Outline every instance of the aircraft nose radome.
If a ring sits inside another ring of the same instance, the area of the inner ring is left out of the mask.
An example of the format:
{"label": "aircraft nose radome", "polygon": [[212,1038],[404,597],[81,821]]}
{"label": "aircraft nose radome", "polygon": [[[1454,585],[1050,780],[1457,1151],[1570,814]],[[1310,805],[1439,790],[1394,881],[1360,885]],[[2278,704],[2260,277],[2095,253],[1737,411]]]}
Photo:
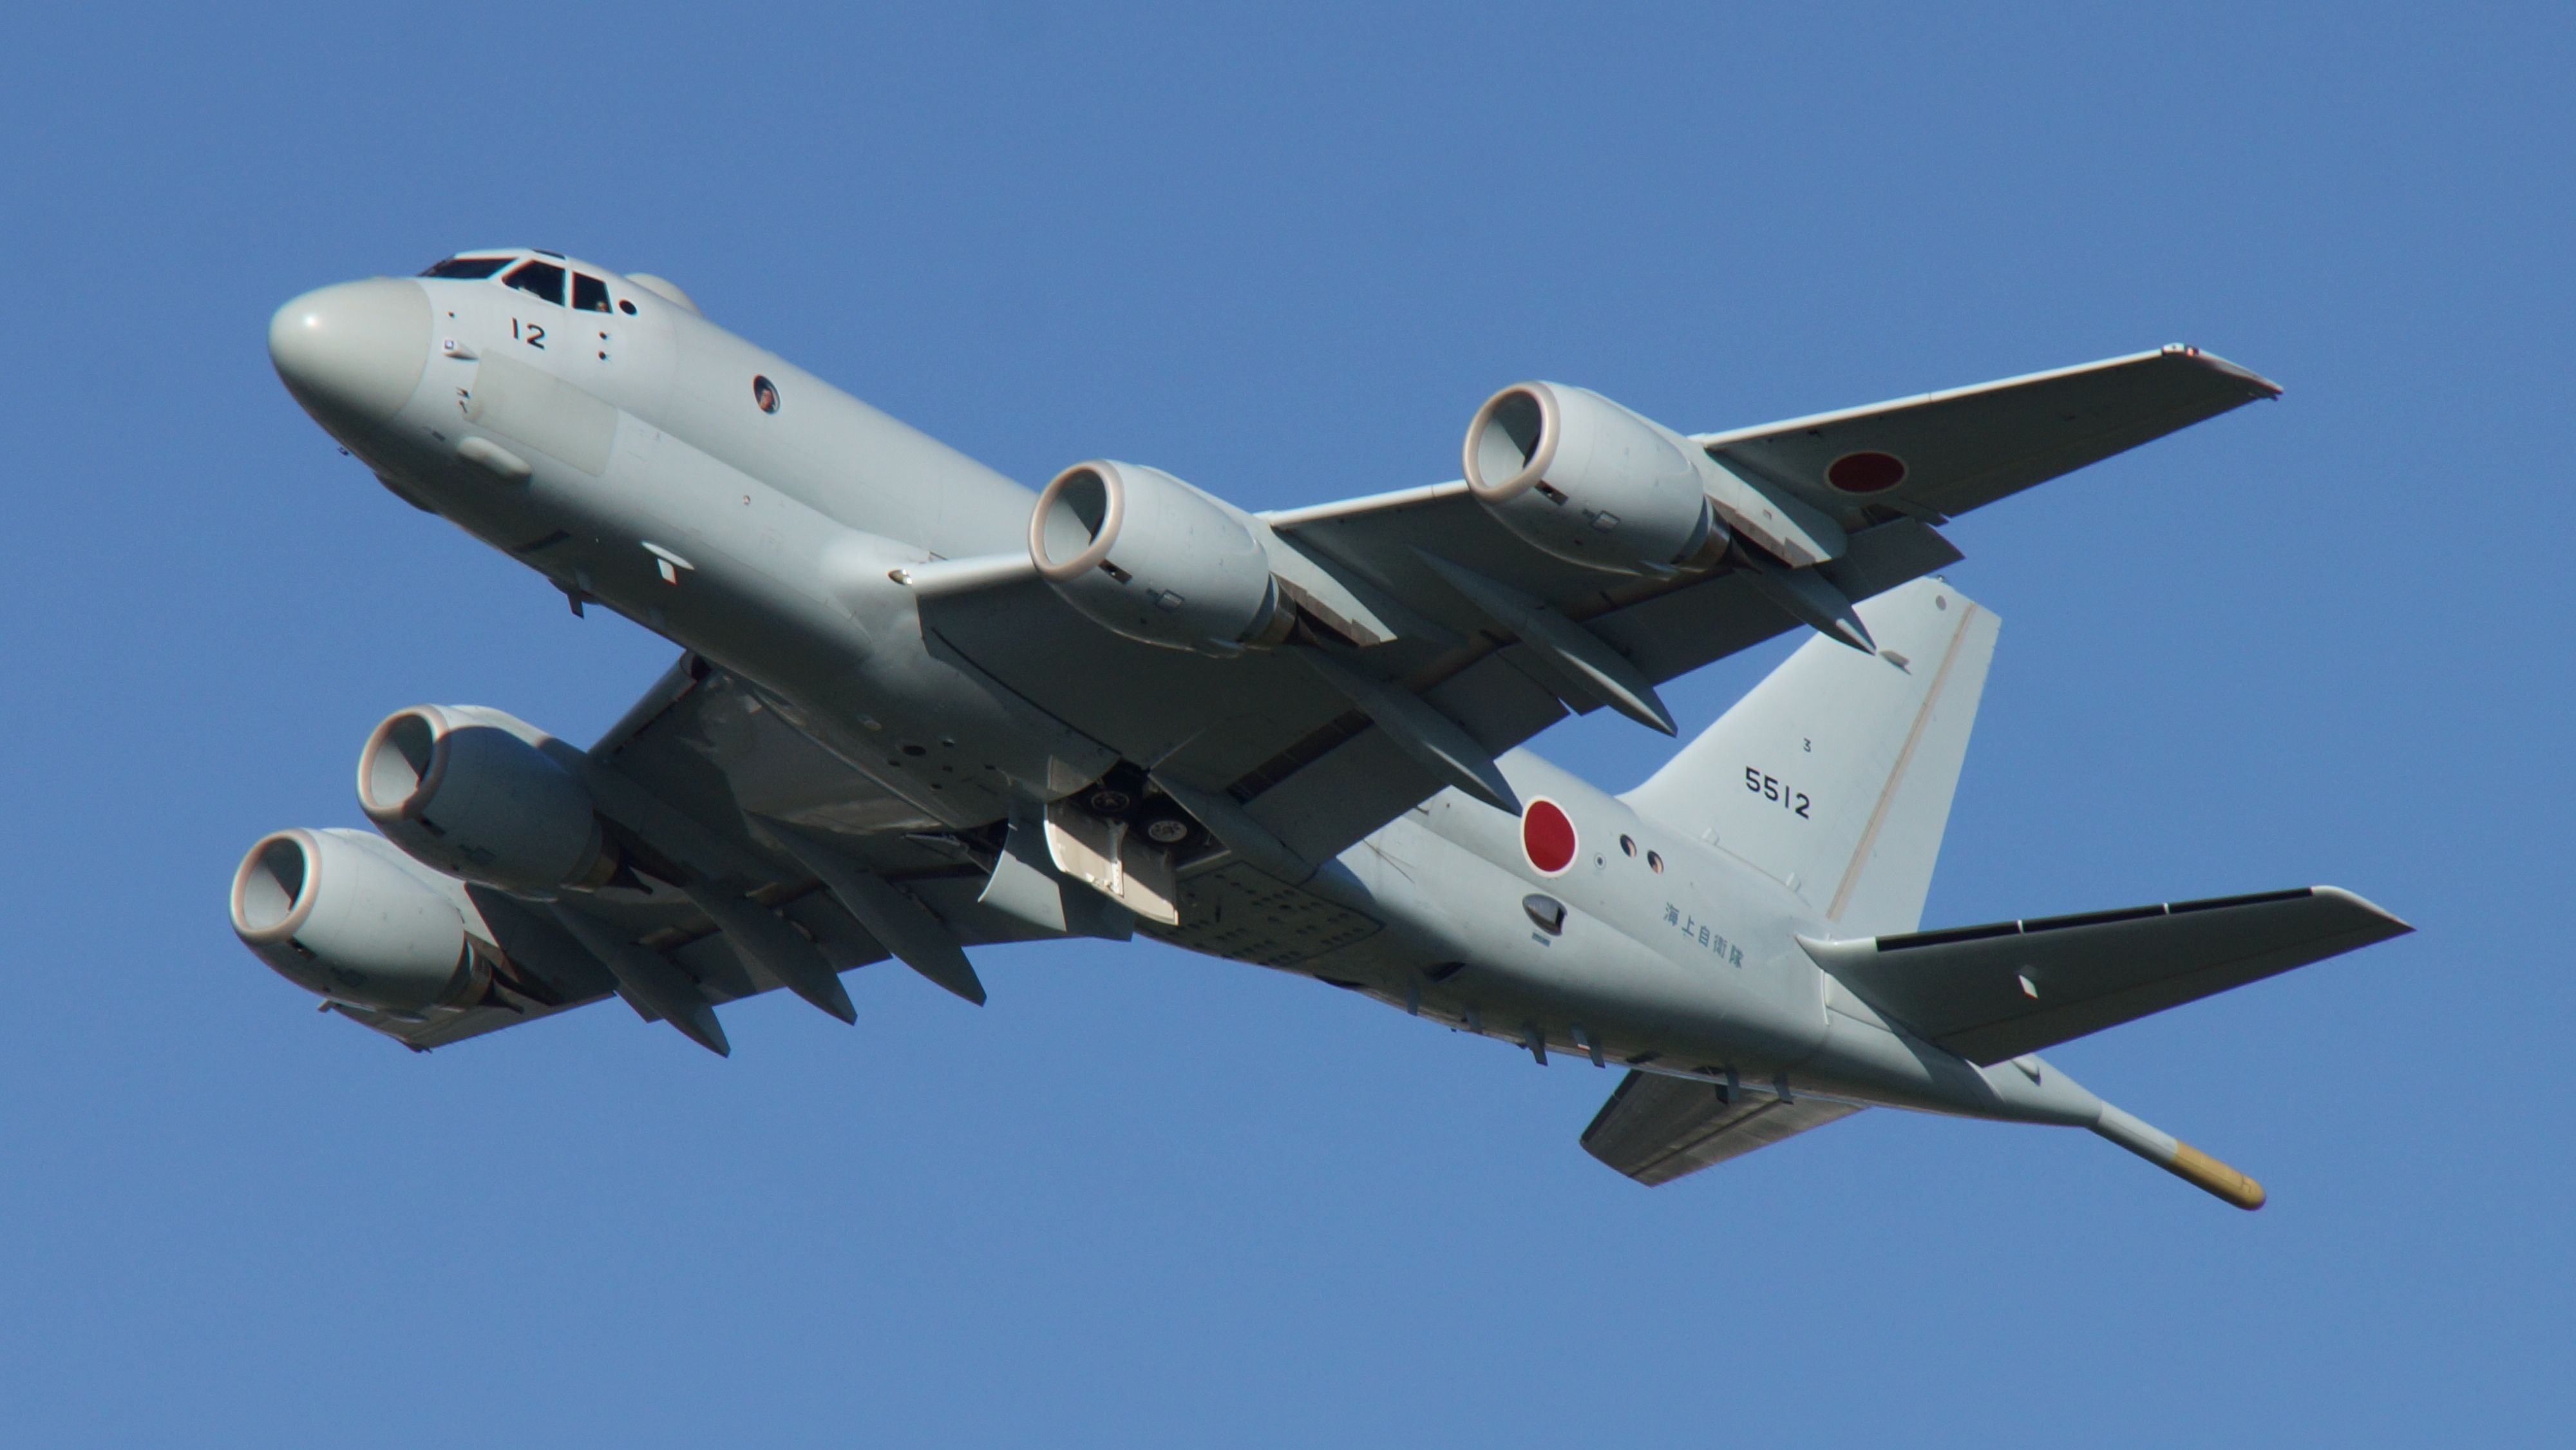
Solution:
{"label": "aircraft nose radome", "polygon": [[324,423],[342,420],[373,424],[390,418],[410,399],[428,362],[431,309],[426,290],[410,279],[379,278],[324,287],[291,300],[272,317],[268,345],[276,371],[298,401]]}

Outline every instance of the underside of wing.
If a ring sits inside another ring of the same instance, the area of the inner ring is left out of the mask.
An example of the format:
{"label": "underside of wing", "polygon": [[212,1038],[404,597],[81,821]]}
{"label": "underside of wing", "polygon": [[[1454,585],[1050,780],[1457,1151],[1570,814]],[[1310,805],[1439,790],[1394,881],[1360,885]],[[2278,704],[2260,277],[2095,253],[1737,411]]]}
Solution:
{"label": "underside of wing", "polygon": [[530,899],[472,883],[461,887],[474,952],[490,984],[479,1000],[457,1008],[389,1013],[335,1002],[336,1010],[420,1050],[437,1047],[618,995],[647,1020],[667,1020],[703,1044],[723,1050],[712,1007],[784,987],[845,1021],[852,1013],[837,974],[893,955],[969,1001],[983,996],[961,947],[1043,934],[1035,927],[979,900],[992,871],[997,831],[964,834],[931,828],[901,796],[817,744],[743,679],[687,654],[582,758],[584,780],[621,871],[599,888]]}
{"label": "underside of wing", "polygon": [[[592,893],[578,908],[605,935],[597,942],[578,937],[550,907],[477,885],[466,888],[479,913],[478,954],[488,949],[492,985],[481,1001],[455,1011],[394,1013],[334,1002],[333,1009],[419,1050],[440,1047],[619,996],[648,1022],[686,1016],[692,1003],[710,1008],[786,986],[774,971],[736,949],[700,904],[658,880],[613,892]],[[835,973],[882,960],[887,952],[810,880],[783,876],[745,895],[811,943],[827,968]],[[667,966],[657,982],[628,981],[608,956],[623,944]],[[657,986],[686,993],[675,1003],[652,989]]]}
{"label": "underside of wing", "polygon": [[[1146,921],[1068,873],[1051,837],[1082,819],[1038,810],[963,830],[928,822],[897,788],[818,743],[759,687],[695,655],[686,655],[587,753],[563,747],[555,759],[578,770],[616,873],[583,889],[528,896],[444,877],[371,836],[369,855],[447,895],[469,946],[457,980],[471,991],[419,1010],[381,1010],[333,1000],[332,1009],[422,1051],[615,997],[720,1054],[730,1050],[714,1007],[783,987],[846,1022],[856,1015],[839,973],[892,956],[955,995],[980,1004],[986,995],[964,947],[1076,934],[1122,939],[1139,926],[1185,947],[1286,968],[1380,930],[1377,920],[1328,903],[1220,851],[1168,890],[1178,920]],[[1113,784],[1144,794],[1142,774]]]}
{"label": "underside of wing", "polygon": [[1615,1170],[1649,1186],[1657,1186],[1861,1111],[1858,1105],[1811,1098],[1791,1098],[1733,1092],[1718,1084],[1631,1070],[1585,1131],[1580,1141],[1585,1150]]}
{"label": "underside of wing", "polygon": [[[1463,490],[1426,490],[1396,506],[1281,528],[1291,546],[1333,575],[1395,631],[1363,647],[1310,612],[1297,645],[1221,658],[1136,643],[1105,631],[1031,580],[924,603],[923,626],[939,646],[1171,786],[1236,809],[1292,855],[1238,853],[1292,882],[1407,809],[1462,778],[1566,716],[1602,708],[1655,709],[1653,687],[1805,623],[1740,560],[1643,579],[1611,577],[1538,555],[1499,534]],[[1922,522],[1903,518],[1852,533],[1846,553],[1814,571],[1855,602],[1957,561],[1959,552]],[[1440,566],[1466,557],[1472,576],[1527,604],[1521,618],[1506,618],[1444,577]],[[1221,820],[1204,822],[1221,838],[1230,834]]]}

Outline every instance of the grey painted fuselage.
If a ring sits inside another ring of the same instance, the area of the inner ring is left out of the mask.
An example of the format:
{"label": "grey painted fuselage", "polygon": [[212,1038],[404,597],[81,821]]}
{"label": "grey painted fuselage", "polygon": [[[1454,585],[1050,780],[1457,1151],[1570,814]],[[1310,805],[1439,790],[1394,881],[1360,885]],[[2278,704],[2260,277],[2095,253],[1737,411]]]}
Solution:
{"label": "grey painted fuselage", "polygon": [[[937,644],[895,571],[927,561],[1004,555],[1025,548],[1035,493],[706,320],[656,287],[566,260],[612,286],[612,311],[578,311],[481,279],[376,279],[312,293],[280,312],[272,348],[295,395],[393,490],[547,576],[576,603],[607,606],[755,684],[773,705],[875,789],[841,824],[886,832],[976,828],[1096,782],[1120,757]],[[1245,887],[1243,911],[1359,915],[1383,928],[1300,961],[1295,969],[1533,1054],[1701,1077],[1747,1093],[1821,1097],[2022,1121],[2098,1126],[2105,1105],[2033,1056],[1983,1067],[1904,1032],[1823,970],[1801,942],[1847,935],[1799,890],[1680,823],[1645,813],[1523,750],[1500,761],[1516,795],[1555,802],[1575,828],[1577,859],[1553,875],[1534,866],[1516,818],[1449,789],[1327,862],[1283,904]]]}

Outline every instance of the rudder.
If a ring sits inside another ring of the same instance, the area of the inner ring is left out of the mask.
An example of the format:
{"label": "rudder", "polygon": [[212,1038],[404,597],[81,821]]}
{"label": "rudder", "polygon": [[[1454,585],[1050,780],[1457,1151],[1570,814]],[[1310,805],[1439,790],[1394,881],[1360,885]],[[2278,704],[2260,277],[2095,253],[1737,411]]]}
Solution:
{"label": "rudder", "polygon": [[1710,841],[1784,883],[1848,936],[1911,932],[1918,926],[1994,646],[1999,620],[1942,580],[1927,577],[1860,605],[1861,617],[1881,649],[1872,656],[1820,636],[1809,641],[1654,775],[1622,798],[1640,812]]}

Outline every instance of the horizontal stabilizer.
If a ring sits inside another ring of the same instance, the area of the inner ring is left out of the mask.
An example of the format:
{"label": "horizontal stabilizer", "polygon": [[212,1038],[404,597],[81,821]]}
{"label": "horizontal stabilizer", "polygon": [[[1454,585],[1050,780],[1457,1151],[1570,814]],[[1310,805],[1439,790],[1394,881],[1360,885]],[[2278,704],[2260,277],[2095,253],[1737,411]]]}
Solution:
{"label": "horizontal stabilizer", "polygon": [[1807,1098],[1788,1098],[1730,1090],[1718,1084],[1631,1070],[1582,1135],[1583,1149],[1615,1170],[1649,1186],[1656,1186],[1860,1111],[1857,1105]]}
{"label": "horizontal stabilizer", "polygon": [[2408,932],[2414,928],[2359,897],[2330,886],[1828,943],[1800,938],[1809,955],[1865,1000],[1926,1039],[1982,1065],[1999,1062]]}

